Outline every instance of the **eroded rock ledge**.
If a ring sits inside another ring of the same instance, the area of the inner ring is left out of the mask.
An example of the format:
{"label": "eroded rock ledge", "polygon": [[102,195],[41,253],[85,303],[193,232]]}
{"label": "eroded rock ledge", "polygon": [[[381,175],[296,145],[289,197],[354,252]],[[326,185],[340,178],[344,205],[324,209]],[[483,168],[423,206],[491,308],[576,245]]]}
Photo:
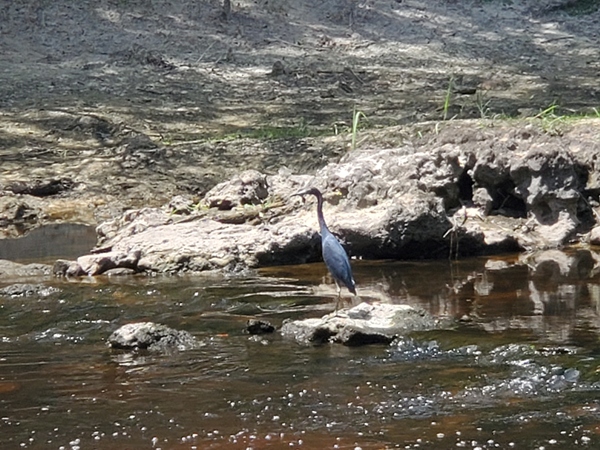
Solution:
{"label": "eroded rock ledge", "polygon": [[320,259],[315,205],[289,196],[299,188],[310,185],[320,188],[326,195],[325,215],[332,230],[340,236],[353,256],[364,258],[439,258],[451,255],[472,255],[556,247],[597,236],[598,198],[600,191],[600,147],[598,135],[579,134],[559,139],[532,126],[509,129],[490,127],[477,129],[454,127],[427,140],[391,149],[364,149],[350,152],[338,163],[329,164],[314,175],[294,175],[283,170],[274,176],[250,170],[213,188],[199,205],[180,197],[164,207],[129,211],[120,218],[99,225],[100,244],[93,254],[81,256],[76,263],[60,264],[59,273],[96,275],[115,268],[155,272],[222,270],[233,271],[270,265],[301,263]]}

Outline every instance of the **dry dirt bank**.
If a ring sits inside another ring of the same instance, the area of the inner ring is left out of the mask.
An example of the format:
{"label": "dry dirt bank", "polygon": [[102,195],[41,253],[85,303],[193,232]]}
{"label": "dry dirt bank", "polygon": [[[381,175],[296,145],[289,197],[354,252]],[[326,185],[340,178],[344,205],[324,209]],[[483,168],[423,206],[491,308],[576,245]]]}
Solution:
{"label": "dry dirt bank", "polygon": [[[589,113],[600,105],[599,11],[573,17],[560,8],[561,1],[370,1],[332,0],[323,1],[235,2],[230,20],[221,19],[221,2],[184,0],[104,1],[33,0],[3,3],[0,9],[0,51],[4,57],[0,73],[0,151],[3,219],[36,222],[55,219],[95,222],[114,216],[127,207],[162,204],[178,193],[199,194],[233,173],[249,167],[272,173],[285,165],[298,172],[310,172],[347,151],[352,108],[365,112],[372,130],[363,146],[390,146],[437,129],[433,126],[407,126],[444,118],[472,118],[474,127],[481,126],[480,118],[533,116],[553,103],[559,106],[558,113]],[[41,197],[33,187],[54,181],[52,195]],[[449,88],[451,92],[446,110],[442,108]]]}

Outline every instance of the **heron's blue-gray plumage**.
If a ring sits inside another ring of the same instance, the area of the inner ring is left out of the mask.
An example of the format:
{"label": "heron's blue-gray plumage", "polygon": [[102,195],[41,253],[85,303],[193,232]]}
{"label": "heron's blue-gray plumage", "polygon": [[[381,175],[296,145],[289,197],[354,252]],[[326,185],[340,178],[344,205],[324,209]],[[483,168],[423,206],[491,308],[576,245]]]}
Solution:
{"label": "heron's blue-gray plumage", "polygon": [[344,249],[338,240],[325,227],[325,230],[321,229],[322,251],[323,259],[332,276],[336,281],[338,285],[345,285],[351,293],[356,294],[355,283],[353,277],[349,259]]}
{"label": "heron's blue-gray plumage", "polygon": [[335,281],[338,287],[345,286],[351,293],[356,295],[356,289],[349,258],[344,248],[335,236],[331,233],[326,224],[322,210],[323,204],[323,198],[321,192],[315,188],[310,188],[294,195],[308,195],[314,195],[317,199],[317,212],[321,237],[323,259],[328,269]]}

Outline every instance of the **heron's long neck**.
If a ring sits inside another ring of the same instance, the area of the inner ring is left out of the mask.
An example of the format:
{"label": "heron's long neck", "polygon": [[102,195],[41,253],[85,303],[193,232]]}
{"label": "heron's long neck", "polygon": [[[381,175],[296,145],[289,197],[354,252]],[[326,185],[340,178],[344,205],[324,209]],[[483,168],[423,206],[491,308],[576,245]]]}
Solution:
{"label": "heron's long neck", "polygon": [[321,232],[322,234],[324,229],[328,231],[328,229],[324,218],[323,211],[323,199],[322,195],[316,195],[318,204],[317,205],[317,212],[319,224]]}

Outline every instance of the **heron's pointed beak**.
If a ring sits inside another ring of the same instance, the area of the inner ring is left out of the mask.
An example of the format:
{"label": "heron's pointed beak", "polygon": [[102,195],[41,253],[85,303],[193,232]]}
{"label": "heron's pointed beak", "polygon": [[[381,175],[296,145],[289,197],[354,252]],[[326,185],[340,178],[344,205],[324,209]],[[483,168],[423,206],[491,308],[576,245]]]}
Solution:
{"label": "heron's pointed beak", "polygon": [[299,196],[302,197],[304,200],[304,196],[307,195],[307,191],[306,189],[302,189],[298,191],[297,191],[289,196],[291,197]]}
{"label": "heron's pointed beak", "polygon": [[304,194],[302,192],[298,192],[293,194],[292,195],[291,193],[290,198],[295,197],[297,196],[302,198],[302,203],[304,204],[306,200]]}

